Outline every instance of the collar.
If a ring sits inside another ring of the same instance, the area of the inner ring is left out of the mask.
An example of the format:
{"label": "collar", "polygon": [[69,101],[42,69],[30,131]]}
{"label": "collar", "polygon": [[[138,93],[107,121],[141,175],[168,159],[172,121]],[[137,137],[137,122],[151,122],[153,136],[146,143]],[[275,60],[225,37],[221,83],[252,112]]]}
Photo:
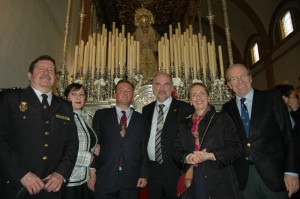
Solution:
{"label": "collar", "polygon": [[[126,110],[123,110],[126,112],[126,116],[129,116],[132,110],[129,106]],[[115,108],[116,106],[116,110],[118,114],[122,115],[122,112],[120,111],[123,111],[121,108],[116,105]]]}
{"label": "collar", "polygon": [[159,104],[164,104],[165,106],[164,105],[164,110],[168,109],[170,106],[172,101],[172,97],[170,96],[169,98],[162,103],[158,103],[160,102],[156,101],[156,104],[157,109]]}
{"label": "collar", "polygon": [[[31,87],[39,99],[41,103],[42,101],[42,96],[40,95],[44,94],[40,91],[31,86]],[[45,93],[48,97],[48,99],[47,99],[49,103],[50,104],[52,100],[53,94],[51,90],[50,92],[46,93]]]}
{"label": "collar", "polygon": [[[253,101],[254,91],[254,90],[255,89],[251,88],[247,95],[244,97],[242,98],[246,98],[246,99],[245,103],[248,104],[248,103]],[[236,96],[236,103],[239,104],[240,103],[240,99],[243,97]]]}

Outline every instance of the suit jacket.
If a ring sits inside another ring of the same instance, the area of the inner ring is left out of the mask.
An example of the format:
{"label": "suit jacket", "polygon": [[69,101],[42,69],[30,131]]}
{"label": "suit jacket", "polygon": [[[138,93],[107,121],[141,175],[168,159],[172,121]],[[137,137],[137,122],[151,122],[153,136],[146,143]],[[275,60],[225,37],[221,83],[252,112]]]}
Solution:
{"label": "suit jacket", "polygon": [[[232,164],[241,156],[242,152],[241,144],[234,124],[230,117],[225,112],[217,113],[213,117],[211,116],[215,113],[215,109],[212,106],[210,111],[206,113],[204,117],[198,125],[199,135],[203,140],[201,146],[200,150],[207,149],[208,152],[212,152],[217,160],[213,161],[206,161],[198,164],[201,174],[203,172],[205,189],[208,198],[238,198],[239,187],[235,172]],[[173,155],[176,162],[180,168],[185,169],[189,168],[191,166],[185,163],[185,158],[195,150],[195,138],[191,132],[192,124],[191,117],[180,123],[179,129],[179,134],[174,147]],[[206,129],[211,118],[212,119],[210,126]],[[207,133],[203,138],[203,134],[207,129]]]}
{"label": "suit jacket", "polygon": [[54,95],[51,102],[48,118],[44,119],[42,116],[42,105],[30,85],[26,89],[6,91],[2,92],[0,98],[0,170],[1,174],[0,181],[4,182],[7,192],[15,194],[13,190],[18,192],[22,186],[20,180],[26,173],[30,171],[34,173],[42,179],[54,172],[61,174],[66,179],[68,179],[73,169],[76,159],[78,148],[78,142],[77,129],[73,117],[73,110],[70,103]]}
{"label": "suit jacket", "polygon": [[284,178],[284,172],[296,172],[296,169],[294,147],[292,137],[292,129],[287,109],[278,91],[262,91],[254,90],[253,100],[250,124],[250,136],[247,138],[246,134],[235,99],[233,99],[223,105],[223,110],[229,114],[233,120],[238,130],[240,140],[241,140],[243,148],[243,156],[235,165],[236,171],[241,191],[245,189],[248,178],[249,168],[249,163],[246,159],[249,155],[250,152],[254,162],[255,168],[268,188],[275,192],[285,191]]}
{"label": "suit jacket", "polygon": [[[130,188],[128,189],[136,188],[138,178],[147,178],[146,156],[145,155],[146,151],[144,143],[144,122],[141,114],[133,110],[127,130],[123,139],[120,134],[117,112],[115,107],[96,111],[93,121],[93,129],[99,137],[99,141],[101,150],[94,166],[97,171],[97,179],[95,189],[112,188],[116,183],[118,176],[121,188]],[[120,159],[122,157],[122,172],[119,171]]]}
{"label": "suit jacket", "polygon": [[[166,117],[162,133],[161,141],[163,164],[164,169],[159,174],[165,176],[170,186],[176,186],[179,177],[181,173],[181,171],[177,166],[174,161],[172,157],[173,144],[174,144],[178,131],[178,127],[179,121],[181,121],[193,111],[192,107],[188,103],[174,99],[172,99],[169,110]],[[143,107],[143,115],[145,120],[146,138],[146,143],[147,145],[149,140],[153,115],[156,103],[155,101]],[[153,174],[151,169],[149,166],[149,179]]]}

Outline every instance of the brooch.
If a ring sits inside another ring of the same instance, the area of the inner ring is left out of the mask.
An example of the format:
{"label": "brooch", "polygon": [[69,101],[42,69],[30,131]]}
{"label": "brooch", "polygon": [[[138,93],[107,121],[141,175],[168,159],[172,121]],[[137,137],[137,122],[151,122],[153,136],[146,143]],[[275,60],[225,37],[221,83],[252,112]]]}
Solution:
{"label": "brooch", "polygon": [[25,101],[21,101],[20,106],[19,104],[19,109],[21,112],[25,112],[27,109],[27,102]]}

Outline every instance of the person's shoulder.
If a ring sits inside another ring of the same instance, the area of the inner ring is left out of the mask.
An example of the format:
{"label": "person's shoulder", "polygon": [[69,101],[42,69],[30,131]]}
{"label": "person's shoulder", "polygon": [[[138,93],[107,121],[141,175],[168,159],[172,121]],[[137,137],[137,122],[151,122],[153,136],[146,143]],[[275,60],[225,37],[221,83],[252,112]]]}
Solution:
{"label": "person's shoulder", "polygon": [[269,98],[273,98],[274,100],[274,96],[276,98],[281,98],[280,91],[276,89],[261,90],[255,89],[254,90],[254,96],[258,96],[269,99]]}
{"label": "person's shoulder", "polygon": [[52,96],[57,99],[59,102],[64,104],[71,105],[72,103],[72,102],[64,97],[55,95]]}
{"label": "person's shoulder", "polygon": [[7,89],[2,89],[0,92],[0,96],[1,98],[6,97],[11,98],[18,95],[25,90],[22,88],[9,88]]}
{"label": "person's shoulder", "polygon": [[100,109],[96,110],[95,115],[99,115],[103,114],[106,115],[114,109],[112,108],[102,108],[104,109]]}
{"label": "person's shoulder", "polygon": [[150,109],[149,108],[154,106],[156,102],[157,101],[154,101],[148,104],[143,107],[143,111],[146,110]]}

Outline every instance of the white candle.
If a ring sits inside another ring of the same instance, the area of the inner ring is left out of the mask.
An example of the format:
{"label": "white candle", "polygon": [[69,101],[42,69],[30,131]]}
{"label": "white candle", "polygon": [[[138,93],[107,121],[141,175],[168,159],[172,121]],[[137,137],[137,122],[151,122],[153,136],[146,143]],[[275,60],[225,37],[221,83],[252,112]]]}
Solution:
{"label": "white candle", "polygon": [[222,48],[220,45],[218,46],[219,58],[220,70],[221,78],[225,79],[224,78],[224,72],[223,61],[222,52]]}
{"label": "white candle", "polygon": [[75,48],[74,63],[73,79],[74,80],[75,80],[77,72],[78,58],[78,47],[76,44]]}
{"label": "white candle", "polygon": [[102,45],[101,48],[101,74],[103,77],[104,73],[105,61],[105,45]]}
{"label": "white candle", "polygon": [[139,73],[140,61],[140,43],[141,42],[137,41],[137,73]]}

